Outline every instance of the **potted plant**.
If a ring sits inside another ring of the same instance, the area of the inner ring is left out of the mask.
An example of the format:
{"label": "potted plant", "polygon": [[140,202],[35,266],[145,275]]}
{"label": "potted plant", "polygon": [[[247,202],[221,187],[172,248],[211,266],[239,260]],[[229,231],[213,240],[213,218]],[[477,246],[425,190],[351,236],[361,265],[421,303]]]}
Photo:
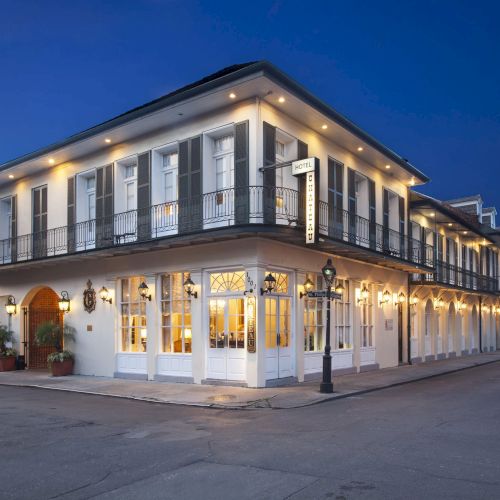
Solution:
{"label": "potted plant", "polygon": [[13,332],[8,328],[4,325],[0,325],[0,371],[10,371],[15,370],[17,353],[15,349],[7,347],[6,344],[13,341]]}
{"label": "potted plant", "polygon": [[75,329],[67,324],[62,325],[51,321],[41,324],[36,331],[36,341],[38,345],[52,347],[57,351],[50,354],[47,359],[52,376],[63,376],[72,374],[74,365],[74,354],[68,350],[64,350],[64,340],[74,340],[75,334]]}

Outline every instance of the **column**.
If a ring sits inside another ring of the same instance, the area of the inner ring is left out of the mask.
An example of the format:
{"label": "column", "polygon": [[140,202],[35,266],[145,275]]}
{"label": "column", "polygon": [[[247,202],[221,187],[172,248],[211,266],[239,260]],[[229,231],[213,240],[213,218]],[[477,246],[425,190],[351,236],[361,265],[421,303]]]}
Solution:
{"label": "column", "polygon": [[[255,299],[255,316],[254,320],[255,328],[255,353],[248,352],[248,337],[247,340],[246,365],[246,379],[249,387],[261,387],[265,386],[265,349],[266,345],[265,340],[265,296],[260,295],[260,288],[264,286],[263,282],[265,274],[265,268],[257,266],[246,266],[247,280],[246,291],[248,291],[253,287],[253,295]],[[248,316],[245,322],[248,334]],[[248,315],[248,306],[245,311]]]}
{"label": "column", "polygon": [[199,269],[191,271],[191,278],[195,285],[194,291],[197,293],[197,298],[191,297],[191,318],[192,340],[192,374],[194,383],[200,384],[205,377],[206,369],[206,356],[208,341],[208,320],[202,321],[205,316],[202,312],[207,310],[206,300],[204,291],[209,289],[209,283],[203,283],[203,272]]}
{"label": "column", "polygon": [[157,357],[159,350],[159,344],[160,340],[158,322],[158,306],[157,295],[156,275],[152,274],[145,274],[145,282],[151,295],[151,301],[146,300],[146,314],[147,336],[147,376],[148,380],[154,380],[157,369]]}

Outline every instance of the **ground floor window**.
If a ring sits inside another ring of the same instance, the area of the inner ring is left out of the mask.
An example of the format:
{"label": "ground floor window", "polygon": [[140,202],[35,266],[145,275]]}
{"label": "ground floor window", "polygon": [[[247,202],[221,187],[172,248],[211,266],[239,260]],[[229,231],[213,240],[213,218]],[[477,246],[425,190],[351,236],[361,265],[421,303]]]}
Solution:
{"label": "ground floor window", "polygon": [[147,346],[146,303],[140,299],[139,292],[139,285],[144,281],[144,277],[140,276],[126,278],[121,280],[121,349],[124,352],[147,352]]}
{"label": "ground floor window", "polygon": [[371,287],[367,287],[368,291],[367,296],[361,303],[360,320],[360,325],[361,347],[365,348],[374,346],[373,331],[373,313],[372,294]]}
{"label": "ground floor window", "polygon": [[343,286],[341,299],[333,301],[332,305],[334,309],[333,321],[335,326],[335,340],[334,349],[338,350],[347,349],[352,349],[351,318],[351,307],[350,288],[348,280],[337,279],[337,287]]}
{"label": "ground floor window", "polygon": [[[320,298],[316,299],[308,298],[306,295],[304,302],[304,350],[307,352],[321,351],[323,347],[324,321],[324,301]],[[306,278],[314,283],[314,290],[323,290],[323,280],[321,275],[315,274],[308,274]]]}
{"label": "ground floor window", "polygon": [[192,353],[192,347],[191,299],[185,293],[183,284],[188,277],[188,273],[177,272],[177,273],[164,274],[161,278],[161,284],[162,290],[161,294],[162,332],[162,346],[163,352],[172,353]]}

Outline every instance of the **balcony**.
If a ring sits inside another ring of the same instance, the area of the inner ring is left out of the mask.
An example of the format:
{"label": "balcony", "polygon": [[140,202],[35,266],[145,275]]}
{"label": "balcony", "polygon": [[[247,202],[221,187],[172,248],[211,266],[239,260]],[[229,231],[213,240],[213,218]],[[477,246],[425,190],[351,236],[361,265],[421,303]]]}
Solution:
{"label": "balcony", "polygon": [[[123,247],[124,254],[133,246],[146,249],[178,239],[202,242],[205,235],[228,237],[228,232],[249,235],[260,234],[297,244],[304,244],[305,218],[305,201],[296,190],[284,188],[270,188],[259,186],[251,186],[208,193],[197,197],[160,204],[111,216],[46,230],[0,241],[0,265],[4,266],[24,262],[37,261],[62,256],[89,254],[95,251],[114,250]],[[319,241],[316,247],[334,253],[403,270],[415,271],[434,271],[432,247],[357,215],[328,206],[325,202],[319,201]]]}
{"label": "balcony", "polygon": [[473,291],[489,293],[500,293],[500,287],[498,278],[482,275],[472,271],[446,263],[442,261],[437,261],[436,268],[434,273],[418,275],[412,276],[412,283],[423,285],[441,285],[456,289],[463,289],[469,291]]}

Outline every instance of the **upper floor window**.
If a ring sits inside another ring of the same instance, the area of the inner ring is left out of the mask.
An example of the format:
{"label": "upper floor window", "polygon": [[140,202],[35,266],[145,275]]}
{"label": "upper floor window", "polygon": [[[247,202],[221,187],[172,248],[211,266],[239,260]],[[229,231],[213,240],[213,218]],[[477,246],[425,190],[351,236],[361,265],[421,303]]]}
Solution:
{"label": "upper floor window", "polygon": [[91,220],[95,219],[96,215],[96,197],[95,180],[95,176],[86,178],[86,187],[87,209],[87,215],[88,219],[86,220]]}
{"label": "upper floor window", "polygon": [[277,163],[284,162],[285,158],[285,143],[278,140],[277,142],[276,140],[276,161]]}
{"label": "upper floor window", "polygon": [[176,201],[178,197],[178,152],[169,152],[171,153],[164,154],[162,158],[163,185],[164,195],[164,201],[169,202]]}
{"label": "upper floor window", "polygon": [[137,165],[125,165],[124,168],[124,177],[125,199],[126,203],[125,208],[126,211],[135,210],[137,207]]}
{"label": "upper floor window", "polygon": [[213,139],[213,155],[215,167],[216,185],[216,191],[220,191],[234,187],[234,143],[233,134]]}

